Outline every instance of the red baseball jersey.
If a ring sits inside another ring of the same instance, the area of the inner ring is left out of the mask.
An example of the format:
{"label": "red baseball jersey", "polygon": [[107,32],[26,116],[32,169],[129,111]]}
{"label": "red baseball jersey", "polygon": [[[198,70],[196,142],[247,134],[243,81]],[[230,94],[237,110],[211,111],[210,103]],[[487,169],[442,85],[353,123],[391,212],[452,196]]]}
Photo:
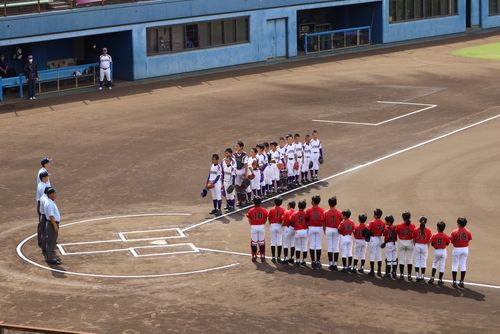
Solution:
{"label": "red baseball jersey", "polygon": [[415,230],[415,225],[411,223],[407,225],[404,221],[396,226],[396,231],[400,240],[412,240],[412,235],[414,228]]}
{"label": "red baseball jersey", "polygon": [[293,225],[295,230],[299,230],[306,229],[308,228],[306,220],[306,212],[302,210],[300,210],[296,212],[291,216],[290,221]]}
{"label": "red baseball jersey", "polygon": [[294,212],[295,212],[294,209],[289,209],[285,211],[284,218],[282,226],[286,227],[290,226],[290,219]]}
{"label": "red baseball jersey", "polygon": [[445,249],[450,242],[450,239],[447,234],[446,234],[442,232],[438,232],[434,234],[433,234],[430,240],[431,245],[436,249]]}
{"label": "red baseball jersey", "polygon": [[282,207],[276,206],[269,210],[269,216],[268,218],[270,223],[273,224],[277,223],[280,224],[283,222],[285,211]]}
{"label": "red baseball jersey", "polygon": [[373,233],[373,236],[378,237],[383,235],[385,228],[385,224],[382,220],[378,219],[374,219],[369,223],[367,228]]}
{"label": "red baseball jersey", "polygon": [[383,234],[385,242],[396,242],[397,240],[397,236],[396,227],[394,225],[386,226],[386,227]]}
{"label": "red baseball jersey", "polygon": [[312,207],[306,210],[306,213],[308,226],[323,227],[325,222],[325,219],[324,214],[325,210],[317,205],[313,205]]}
{"label": "red baseball jersey", "polygon": [[428,244],[432,236],[432,233],[430,229],[429,228],[425,228],[423,232],[420,228],[417,228],[413,230],[412,237],[415,243],[426,244]]}
{"label": "red baseball jersey", "polygon": [[472,239],[472,235],[470,231],[466,228],[460,228],[453,230],[450,236],[451,241],[455,248],[456,247],[468,247],[469,243]]}
{"label": "red baseball jersey", "polygon": [[333,208],[334,209],[330,209],[324,213],[325,219],[325,223],[326,227],[337,228],[340,224],[343,218],[341,211],[337,209]]}
{"label": "red baseball jersey", "polygon": [[262,225],[266,223],[268,217],[268,213],[266,209],[262,207],[253,207],[248,211],[247,216],[248,220],[251,225]]}
{"label": "red baseball jersey", "polygon": [[363,240],[365,239],[362,233],[363,233],[363,230],[366,229],[366,224],[364,223],[360,223],[360,224],[355,226],[354,229],[354,238],[359,240]]}
{"label": "red baseball jersey", "polygon": [[339,229],[339,233],[344,236],[346,235],[350,235],[353,233],[355,226],[354,222],[350,219],[346,219],[341,222],[338,229]]}

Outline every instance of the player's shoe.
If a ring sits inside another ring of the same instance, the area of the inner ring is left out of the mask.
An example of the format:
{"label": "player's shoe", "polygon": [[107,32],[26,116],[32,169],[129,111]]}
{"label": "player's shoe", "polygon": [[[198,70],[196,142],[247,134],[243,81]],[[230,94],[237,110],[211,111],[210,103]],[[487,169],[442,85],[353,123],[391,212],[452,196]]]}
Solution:
{"label": "player's shoe", "polygon": [[404,275],[402,274],[400,274],[399,278],[400,280],[404,280]]}
{"label": "player's shoe", "polygon": [[382,277],[382,275],[381,271],[377,271],[377,275],[378,277]]}
{"label": "player's shoe", "polygon": [[384,276],[384,278],[388,278],[388,279],[392,278],[392,277],[391,273],[386,273]]}
{"label": "player's shoe", "polygon": [[262,262],[266,262],[266,260],[265,256],[260,256],[261,263]]}
{"label": "player's shoe", "polygon": [[301,263],[300,260],[296,259],[298,260],[295,260],[294,264],[296,265],[294,266],[300,266]]}
{"label": "player's shoe", "polygon": [[289,258],[291,259],[288,259],[288,263],[292,264],[296,263],[295,262],[293,258]]}
{"label": "player's shoe", "polygon": [[457,288],[457,284],[456,281],[453,281],[452,286],[453,288]]}
{"label": "player's shoe", "polygon": [[252,255],[252,262],[256,262],[257,260],[257,256],[256,255]]}
{"label": "player's shoe", "polygon": [[276,260],[278,264],[279,263],[280,264],[284,262],[282,260],[279,256]]}
{"label": "player's shoe", "polygon": [[110,86],[107,88],[110,90],[112,90],[112,87]]}
{"label": "player's shoe", "polygon": [[392,274],[392,278],[395,279],[397,278],[397,273],[393,271]]}
{"label": "player's shoe", "polygon": [[317,268],[318,269],[322,269],[322,265],[320,261],[318,261],[316,262]]}
{"label": "player's shoe", "polygon": [[102,90],[103,88],[104,87],[99,87],[99,90]]}
{"label": "player's shoe", "polygon": [[458,283],[458,287],[463,288],[464,288],[464,283],[465,282],[461,281]]}
{"label": "player's shoe", "polygon": [[428,284],[432,285],[434,282],[434,277],[432,277],[428,280]]}
{"label": "player's shoe", "polygon": [[357,272],[357,268],[356,267],[352,267],[351,269],[351,273],[356,273]]}
{"label": "player's shoe", "polygon": [[364,273],[364,269],[365,268],[361,267],[358,269],[358,273],[364,274],[362,273]]}
{"label": "player's shoe", "polygon": [[346,273],[348,272],[348,270],[345,266],[344,268],[342,268],[341,272]]}
{"label": "player's shoe", "polygon": [[409,275],[408,274],[407,279],[410,283],[411,282],[413,281],[412,277],[413,276]]}
{"label": "player's shoe", "polygon": [[217,218],[218,217],[222,215],[223,214],[221,210],[217,210],[214,214]]}
{"label": "player's shoe", "polygon": [[46,262],[47,264],[52,265],[58,265],[62,263],[63,262],[60,262],[55,259],[47,259]]}
{"label": "player's shoe", "polygon": [[213,209],[213,210],[208,213],[210,214],[215,214],[218,210],[217,209]]}
{"label": "player's shoe", "polygon": [[307,264],[305,260],[303,260],[300,264],[303,266],[307,266]]}
{"label": "player's shoe", "polygon": [[275,257],[272,257],[271,262],[276,263],[277,263],[277,261]]}
{"label": "player's shoe", "polygon": [[374,277],[375,276],[375,272],[374,271],[370,271],[368,275]]}
{"label": "player's shoe", "polygon": [[329,265],[328,269],[332,271],[334,271],[334,266],[333,265]]}
{"label": "player's shoe", "polygon": [[442,286],[444,284],[443,280],[439,279],[441,280],[438,280],[438,284],[437,282],[438,286]]}

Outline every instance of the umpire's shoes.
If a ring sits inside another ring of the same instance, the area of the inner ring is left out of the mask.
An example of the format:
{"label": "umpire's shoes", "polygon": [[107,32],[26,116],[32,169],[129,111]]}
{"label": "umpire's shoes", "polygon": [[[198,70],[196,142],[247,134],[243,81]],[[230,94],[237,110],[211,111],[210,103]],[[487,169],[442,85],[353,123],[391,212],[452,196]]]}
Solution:
{"label": "umpire's shoes", "polygon": [[434,277],[432,277],[428,280],[428,284],[432,285],[434,281]]}
{"label": "umpire's shoes", "polygon": [[57,265],[62,264],[62,261],[57,261],[57,259],[47,259],[46,262],[47,264],[52,265]]}

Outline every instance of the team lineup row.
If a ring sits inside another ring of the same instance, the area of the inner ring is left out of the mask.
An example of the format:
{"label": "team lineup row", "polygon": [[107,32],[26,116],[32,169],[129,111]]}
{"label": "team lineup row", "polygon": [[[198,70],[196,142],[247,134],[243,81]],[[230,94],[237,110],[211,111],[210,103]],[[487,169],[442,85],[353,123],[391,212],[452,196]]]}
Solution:
{"label": "team lineup row", "polygon": [[[373,219],[367,223],[368,216],[363,213],[359,215],[357,225],[351,218],[351,210],[337,210],[337,200],[335,196],[328,200],[329,210],[319,207],[321,196],[312,196],[311,207],[306,209],[307,205],[306,200],[298,202],[298,211],[295,210],[296,203],[292,201],[288,203],[286,210],[281,207],[283,201],[281,197],[275,198],[275,206],[268,211],[261,206],[261,200],[258,196],[253,199],[254,206],[246,213],[251,227],[251,244],[252,260],[256,261],[258,256],[265,262],[265,224],[269,221],[272,261],[283,264],[305,265],[309,250],[313,270],[322,268],[321,260],[322,240],[326,236],[329,267],[331,271],[336,271],[340,251],[342,258],[342,272],[364,273],[366,248],[370,249],[370,268],[369,275],[375,276],[375,261],[377,261],[377,275],[382,277],[382,249],[385,249],[385,278],[397,278],[397,268],[399,262],[399,279],[404,280],[404,270],[406,265],[408,281],[412,281],[412,271],[414,263],[417,282],[424,282],[429,245],[435,249],[432,265],[432,273],[428,283],[433,284],[436,272],[439,271],[439,285],[443,285],[443,278],[447,256],[446,248],[451,242],[453,246],[452,257],[452,269],[453,287],[464,287],[469,244],[472,239],[472,233],[466,228],[467,219],[463,217],[457,218],[457,229],[453,230],[449,236],[444,232],[446,225],[443,221],[437,222],[437,232],[433,234],[426,224],[428,219],[423,216],[419,218],[418,228],[412,223],[410,211],[402,212],[402,222],[394,225],[395,219],[391,214],[382,219],[383,213],[381,209],[374,209]],[[461,272],[460,281],[457,285],[457,274],[459,267]],[[283,250],[284,259],[280,258]]]}
{"label": "team lineup row", "polygon": [[304,143],[300,142],[300,134],[290,134],[285,137],[280,137],[278,142],[266,142],[255,146],[248,153],[244,151],[244,144],[241,140],[236,143],[234,152],[231,148],[225,149],[223,162],[221,164],[219,154],[212,154],[212,162],[206,182],[201,194],[203,198],[211,191],[214,209],[209,214],[221,215],[222,197],[226,197],[227,205],[227,212],[235,211],[236,199],[241,207],[251,205],[252,197],[266,198],[311,182],[318,180],[319,168],[323,161],[323,152],[318,133],[315,129],[311,135],[307,134]]}

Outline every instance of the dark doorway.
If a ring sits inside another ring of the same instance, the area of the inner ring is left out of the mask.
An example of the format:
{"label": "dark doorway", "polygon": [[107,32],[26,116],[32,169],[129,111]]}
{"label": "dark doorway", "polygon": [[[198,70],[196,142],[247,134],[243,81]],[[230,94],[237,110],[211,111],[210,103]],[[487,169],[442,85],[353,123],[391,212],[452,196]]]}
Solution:
{"label": "dark doorway", "polygon": [[471,26],[471,0],[466,0],[466,28],[470,28]]}

